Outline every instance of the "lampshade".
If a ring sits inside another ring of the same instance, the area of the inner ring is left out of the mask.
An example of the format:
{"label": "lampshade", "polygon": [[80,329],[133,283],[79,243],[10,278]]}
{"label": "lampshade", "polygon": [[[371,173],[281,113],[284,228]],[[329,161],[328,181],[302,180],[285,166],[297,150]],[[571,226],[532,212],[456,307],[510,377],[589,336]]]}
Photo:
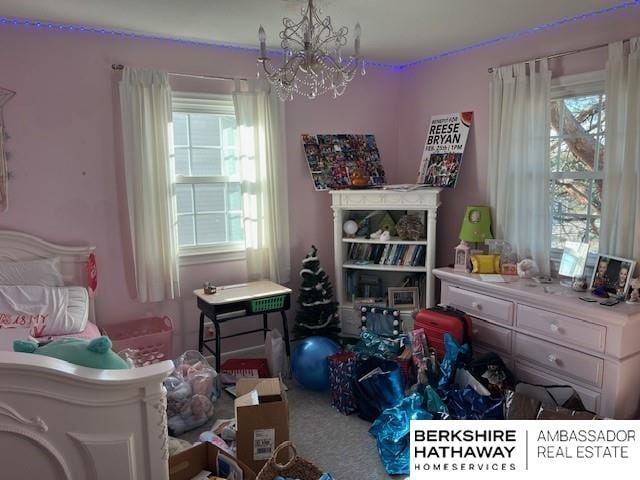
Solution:
{"label": "lampshade", "polygon": [[459,236],[461,241],[481,243],[486,239],[492,239],[493,237],[491,231],[491,217],[490,208],[487,206],[467,206]]}

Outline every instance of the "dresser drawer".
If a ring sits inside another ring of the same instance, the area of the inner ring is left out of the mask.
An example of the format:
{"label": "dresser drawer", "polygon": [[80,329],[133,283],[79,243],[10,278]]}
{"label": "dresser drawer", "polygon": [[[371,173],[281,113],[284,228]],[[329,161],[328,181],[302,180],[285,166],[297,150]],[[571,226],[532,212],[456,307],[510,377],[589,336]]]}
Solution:
{"label": "dresser drawer", "polygon": [[570,344],[578,347],[591,349],[595,351],[604,352],[606,335],[606,327],[582,321],[578,319],[523,305],[518,305],[517,310],[516,322],[519,329],[560,341],[564,344]]}
{"label": "dresser drawer", "polygon": [[555,376],[551,374],[521,363],[516,361],[514,372],[516,378],[520,381],[538,385],[570,385],[576,390],[586,409],[592,412],[599,413],[601,393],[573,383],[570,379]]}
{"label": "dresser drawer", "polygon": [[455,307],[474,316],[493,320],[497,322],[509,325],[513,325],[513,314],[514,306],[513,302],[503,300],[475,292],[451,285],[447,285],[447,303],[451,306]]}
{"label": "dresser drawer", "polygon": [[602,359],[566,348],[518,333],[514,333],[514,352],[517,357],[530,360],[552,370],[584,381],[599,387],[602,383],[604,363]]}
{"label": "dresser drawer", "polygon": [[472,327],[472,339],[473,345],[480,344],[490,349],[494,349],[504,353],[510,354],[512,350],[511,342],[512,340],[512,332],[505,328],[494,325],[483,320],[474,317]]}

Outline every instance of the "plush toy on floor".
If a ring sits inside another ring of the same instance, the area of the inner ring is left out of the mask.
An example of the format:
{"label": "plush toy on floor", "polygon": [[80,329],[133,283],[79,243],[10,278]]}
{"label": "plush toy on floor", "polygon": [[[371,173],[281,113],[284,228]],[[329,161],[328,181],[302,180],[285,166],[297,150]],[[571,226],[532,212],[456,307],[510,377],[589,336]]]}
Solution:
{"label": "plush toy on floor", "polygon": [[99,369],[127,369],[131,367],[127,362],[111,350],[112,343],[108,337],[102,336],[89,341],[73,338],[65,338],[53,341],[40,347],[36,341],[32,340],[16,340],[14,343],[14,351],[19,352],[37,354],[59,359],[81,366]]}

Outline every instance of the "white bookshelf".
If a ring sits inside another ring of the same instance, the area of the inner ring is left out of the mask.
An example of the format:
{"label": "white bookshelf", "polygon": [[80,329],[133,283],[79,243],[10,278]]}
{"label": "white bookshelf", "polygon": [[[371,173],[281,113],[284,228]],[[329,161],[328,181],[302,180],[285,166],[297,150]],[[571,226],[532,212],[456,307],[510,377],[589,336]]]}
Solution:
{"label": "white bookshelf", "polygon": [[[334,214],[334,241],[336,284],[336,293],[340,315],[343,335],[357,336],[360,331],[360,316],[353,308],[352,299],[346,292],[346,276],[348,272],[359,271],[384,276],[388,283],[385,287],[395,286],[393,280],[402,278],[404,274],[425,274],[424,288],[420,292],[421,299],[428,308],[434,305],[434,278],[431,272],[435,266],[435,246],[437,211],[440,204],[440,188],[425,188],[407,192],[374,189],[370,190],[339,190],[330,192],[332,196],[332,207]],[[365,214],[377,210],[402,212],[407,211],[420,216],[426,228],[425,238],[415,241],[402,240],[398,237],[393,237],[387,241],[377,239],[355,238],[346,237],[343,233],[343,223],[354,216]],[[415,246],[425,246],[424,262],[418,265],[394,265],[370,263],[350,260],[347,255],[352,244],[392,244]],[[405,328],[410,328],[411,312],[402,312]]]}

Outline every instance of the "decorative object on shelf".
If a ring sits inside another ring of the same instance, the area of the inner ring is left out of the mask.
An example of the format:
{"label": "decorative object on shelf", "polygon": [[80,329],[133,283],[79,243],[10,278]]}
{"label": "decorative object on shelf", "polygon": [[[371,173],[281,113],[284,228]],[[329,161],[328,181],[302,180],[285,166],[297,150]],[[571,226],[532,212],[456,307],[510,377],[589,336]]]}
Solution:
{"label": "decorative object on shelf", "polygon": [[534,277],[534,276],[538,274],[539,270],[538,266],[534,260],[527,258],[520,261],[517,265],[517,273],[520,278],[530,279]]}
{"label": "decorative object on shelf", "polygon": [[626,259],[607,255],[599,254],[597,258],[590,285],[590,289],[604,288],[606,292],[615,296],[620,299],[624,299],[629,288],[636,263],[634,260]]}
{"label": "decorative object on shelf", "polygon": [[470,261],[470,248],[466,241],[462,240],[455,248],[455,255],[454,270],[469,273],[470,271],[469,267]]}
{"label": "decorative object on shelf", "polygon": [[319,391],[328,390],[330,386],[329,369],[327,358],[337,353],[341,350],[338,344],[328,338],[321,336],[310,336],[300,341],[292,353],[291,360],[292,376],[305,388]]}
{"label": "decorative object on shelf", "polygon": [[384,242],[388,242],[390,240],[391,236],[390,232],[387,230],[386,230],[382,232],[380,236],[380,240]]}
{"label": "decorative object on shelf", "polygon": [[484,244],[487,239],[492,239],[491,226],[491,215],[489,206],[467,206],[459,235],[459,239],[468,242],[473,242],[477,247],[477,244]]}
{"label": "decorative object on shelf", "polygon": [[352,188],[358,187],[359,188],[368,187],[369,183],[369,178],[367,175],[363,174],[361,170],[356,169],[351,175],[351,184]]}
{"label": "decorative object on shelf", "polygon": [[402,331],[402,320],[400,314],[400,310],[378,305],[356,305],[360,315],[361,331],[368,331],[382,336],[391,337],[397,337]]}
{"label": "decorative object on shelf", "polygon": [[390,287],[388,290],[388,302],[390,307],[400,310],[413,310],[419,308],[419,293],[417,287]]}
{"label": "decorative object on shelf", "polygon": [[266,33],[263,27],[259,28],[260,55],[258,59],[259,77],[262,71],[282,101],[292,100],[295,94],[314,99],[330,90],[334,93],[334,98],[342,95],[359,70],[365,75],[364,61],[360,51],[361,26],[358,22],[355,27],[354,55],[344,57],[342,50],[347,44],[348,27],[344,27],[334,30],[329,16],[322,18],[322,12],[316,8],[312,0],[308,0],[308,6],[302,10],[303,17],[298,23],[288,18],[283,19],[284,29],[280,34],[284,60],[282,66],[276,66],[268,56],[266,45]]}
{"label": "decorative object on shelf", "polygon": [[579,292],[583,292],[587,290],[588,285],[587,278],[584,276],[580,275],[580,276],[573,277],[571,285],[572,290]]}
{"label": "decorative object on shelf", "polygon": [[471,255],[472,273],[485,274],[501,274],[501,255]]}
{"label": "decorative object on shelf", "polygon": [[316,247],[314,245],[302,261],[302,268],[299,273],[301,280],[300,291],[298,299],[299,308],[296,318],[296,323],[294,327],[294,332],[297,338],[305,338],[311,336],[326,336],[332,338],[337,338],[340,331],[337,309],[337,304],[333,299],[333,288],[327,274],[320,265]]}
{"label": "decorative object on shelf", "polygon": [[378,224],[377,228],[383,231],[388,231],[391,236],[397,236],[396,223],[391,214],[387,211],[383,211],[383,215]]}
{"label": "decorative object on shelf", "polygon": [[432,116],[416,183],[437,187],[455,187],[459,173],[467,138],[473,119],[473,112],[463,112],[442,115]]}
{"label": "decorative object on shelf", "polygon": [[401,217],[396,224],[396,229],[401,240],[409,241],[416,241],[424,237],[424,225],[418,216],[408,214]]}
{"label": "decorative object on shelf", "polygon": [[343,231],[347,237],[351,238],[355,237],[355,236],[358,231],[359,227],[358,223],[354,220],[350,219],[350,220],[345,221],[343,225]]}
{"label": "decorative object on shelf", "polygon": [[630,286],[630,292],[628,300],[627,298],[627,303],[634,304],[640,303],[640,278],[636,278],[631,281]]}
{"label": "decorative object on shelf", "polygon": [[7,161],[7,154],[5,150],[5,141],[9,138],[6,129],[4,119],[4,106],[17,94],[14,91],[0,87],[0,212],[5,211],[8,206],[8,183],[9,175]]}
{"label": "decorative object on shelf", "polygon": [[344,189],[353,186],[354,173],[359,172],[358,180],[360,188],[365,185],[361,180],[368,178],[366,185],[373,186],[378,186],[386,184],[385,173],[381,161],[374,135],[368,134],[320,134],[316,135],[302,134],[302,141],[305,155],[316,191],[325,191],[337,189]]}

